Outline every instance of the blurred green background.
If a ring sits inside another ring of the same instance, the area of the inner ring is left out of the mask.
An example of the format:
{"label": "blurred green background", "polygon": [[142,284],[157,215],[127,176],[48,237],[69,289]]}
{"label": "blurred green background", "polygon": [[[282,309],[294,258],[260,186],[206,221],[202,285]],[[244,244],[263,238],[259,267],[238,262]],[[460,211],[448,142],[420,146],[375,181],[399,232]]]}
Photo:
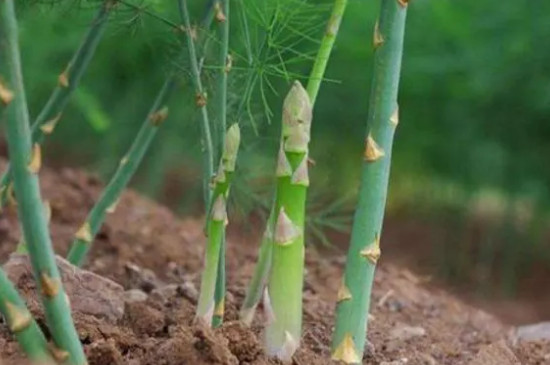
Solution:
{"label": "blurred green background", "polygon": [[[385,243],[389,257],[405,261],[422,271],[459,284],[475,284],[481,295],[534,295],[538,286],[547,283],[550,264],[549,220],[550,192],[550,2],[539,0],[503,3],[497,0],[413,0],[409,10],[400,94],[401,117],[394,149]],[[175,32],[157,19],[120,5],[80,88],[46,150],[49,165],[83,167],[107,180],[132,140],[168,70],[174,63],[182,71],[181,88],[170,103],[170,114],[133,183],[133,187],[184,214],[201,215],[199,124],[184,60],[177,56],[183,47]],[[267,29],[260,19],[254,18],[254,1],[248,4],[256,63],[252,69],[264,82],[251,91],[250,110],[240,114],[238,108],[245,93],[243,81],[249,70],[240,19],[233,15],[231,46],[236,68],[231,75],[230,121],[240,121],[244,135],[233,207],[243,221],[257,209],[269,205],[279,130],[278,109],[294,75],[307,75],[330,8],[330,1],[285,0],[276,26]],[[347,231],[358,183],[368,103],[373,55],[371,41],[378,1],[351,0],[315,111],[311,157],[314,161],[310,199],[310,241],[347,245],[347,237],[333,231]],[[31,115],[36,116],[84,32],[96,8],[85,1],[65,3],[41,4],[30,3],[20,9],[22,53]],[[179,23],[173,2],[155,0],[135,3]],[[255,46],[264,31],[272,42],[271,53],[261,54]],[[205,76],[206,85],[215,85],[214,68],[207,57]],[[195,20],[198,24],[205,2],[192,1]],[[211,54],[215,55],[216,43],[214,38]]]}

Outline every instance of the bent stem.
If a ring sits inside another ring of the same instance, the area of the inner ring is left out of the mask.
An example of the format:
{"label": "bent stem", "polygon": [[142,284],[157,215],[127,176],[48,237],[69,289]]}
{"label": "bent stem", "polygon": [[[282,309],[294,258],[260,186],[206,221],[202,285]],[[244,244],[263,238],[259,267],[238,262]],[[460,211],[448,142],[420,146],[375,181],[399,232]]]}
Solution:
{"label": "bent stem", "polygon": [[45,310],[45,316],[57,348],[55,353],[60,357],[60,361],[80,365],[87,362],[76,330],[73,323],[68,299],[63,289],[55,259],[39,188],[38,174],[40,167],[40,148],[38,144],[32,144],[28,110],[23,82],[18,41],[18,30],[14,4],[14,0],[1,0],[0,5],[0,55],[2,63],[7,65],[7,77],[0,79],[0,103],[4,104],[7,114],[6,128],[9,154],[12,164],[12,175],[18,206],[18,214],[29,253],[35,277]]}
{"label": "bent stem", "polygon": [[[79,47],[65,69],[58,77],[58,83],[47,102],[33,124],[32,129],[32,139],[33,143],[42,143],[45,137],[53,133],[55,128],[62,117],[62,114],[70,98],[76,89],[94,54],[105,29],[109,15],[115,4],[115,0],[104,0],[102,5],[90,26]],[[0,180],[0,210],[7,203],[9,195],[9,191],[8,187],[11,182],[11,169],[9,165]]]}
{"label": "bent stem", "polygon": [[227,224],[227,201],[229,194],[229,190],[235,167],[240,140],[240,130],[238,124],[234,124],[229,129],[226,134],[225,146],[220,163],[217,175],[214,179],[213,202],[207,216],[208,221],[206,230],[208,239],[206,251],[205,266],[201,279],[201,286],[197,309],[196,318],[202,321],[209,326],[211,325],[215,309],[215,292],[218,268],[222,243],[224,239],[225,227]]}
{"label": "bent stem", "polygon": [[384,214],[389,177],[392,147],[395,128],[398,123],[398,111],[397,100],[407,8],[407,0],[382,0],[379,20],[376,24],[373,37],[375,50],[374,75],[372,82],[366,142],[358,204],[355,213],[350,246],[348,253],[344,279],[340,290],[336,314],[336,326],[332,342],[332,358],[348,364],[361,363],[366,337],[371,291],[376,264],[380,254],[380,239]]}
{"label": "bent stem", "polygon": [[151,143],[156,135],[159,128],[164,121],[168,116],[168,109],[166,105],[173,90],[175,85],[175,79],[173,75],[170,75],[160,90],[152,107],[149,113],[145,119],[133,143],[125,156],[121,160],[117,170],[104,190],[102,194],[75,235],[75,239],[67,256],[68,261],[77,266],[81,266],[92,245],[94,238],[104,221],[107,213],[113,213],[120,196],[137,170]]}
{"label": "bent stem", "polygon": [[42,331],[29,312],[24,301],[20,296],[10,280],[2,269],[0,269],[0,310],[10,330],[16,338],[19,344],[32,362],[52,364],[53,360],[49,353],[47,341]]}

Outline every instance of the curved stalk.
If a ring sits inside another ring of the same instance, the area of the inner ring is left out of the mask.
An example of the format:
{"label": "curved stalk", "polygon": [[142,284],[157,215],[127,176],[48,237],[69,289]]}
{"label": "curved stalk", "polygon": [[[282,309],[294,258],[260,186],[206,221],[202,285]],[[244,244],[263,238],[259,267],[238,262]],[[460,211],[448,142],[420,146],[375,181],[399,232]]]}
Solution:
{"label": "curved stalk", "polygon": [[4,271],[0,268],[0,311],[4,317],[7,324],[23,350],[27,355],[31,361],[38,363],[53,364],[53,360],[50,355],[47,341],[42,331],[29,312],[24,301],[20,296],[7,276]]}
{"label": "curved stalk", "polygon": [[229,128],[226,134],[225,146],[217,174],[214,180],[213,199],[213,203],[207,217],[207,235],[208,239],[206,251],[205,266],[201,279],[201,286],[197,309],[196,317],[208,325],[212,324],[213,316],[216,309],[215,300],[215,295],[216,281],[220,259],[221,247],[224,240],[225,228],[227,224],[227,213],[226,209],[231,181],[234,173],[238,150],[240,142],[240,130],[237,123]]}
{"label": "curved stalk", "polygon": [[[115,3],[113,0],[105,0],[90,26],[79,47],[73,56],[65,70],[58,76],[58,84],[40,113],[34,122],[32,128],[32,139],[33,143],[42,143],[45,137],[51,134],[62,117],[62,114],[71,96],[76,89],[94,54],[105,29],[109,15]],[[9,165],[0,180],[0,209],[5,206],[8,199],[9,185],[11,181],[11,169]]]}
{"label": "curved stalk", "polygon": [[397,100],[407,8],[407,0],[382,0],[379,20],[376,24],[373,37],[375,50],[374,73],[371,90],[369,114],[367,125],[366,144],[358,203],[355,214],[344,279],[339,294],[336,316],[336,325],[332,345],[332,358],[348,364],[361,363],[365,343],[371,292],[376,263],[380,255],[380,240],[389,178],[392,147],[395,128],[398,123],[398,111]]}
{"label": "curved stalk", "polygon": [[125,156],[121,160],[117,170],[104,190],[102,194],[88,215],[85,221],[75,235],[75,239],[67,256],[68,261],[77,266],[81,266],[86,256],[90,249],[95,236],[99,230],[105,219],[107,213],[113,212],[120,196],[135,173],[162,123],[168,116],[168,109],[166,105],[173,90],[175,85],[175,80],[172,74],[165,82],[158,94],[147,117],[144,121],[136,138]]}
{"label": "curved stalk", "polygon": [[86,364],[86,359],[78,335],[73,323],[68,299],[63,289],[52,246],[39,188],[38,172],[40,168],[40,148],[38,144],[32,144],[29,117],[23,81],[18,42],[18,30],[14,4],[14,0],[2,0],[0,4],[0,42],[2,63],[7,65],[7,77],[1,79],[7,82],[0,81],[0,102],[5,105],[7,116],[6,128],[9,154],[12,164],[12,175],[18,206],[18,214],[37,283],[37,287],[41,295],[47,322],[58,350],[54,352],[61,357],[61,361],[77,365]]}

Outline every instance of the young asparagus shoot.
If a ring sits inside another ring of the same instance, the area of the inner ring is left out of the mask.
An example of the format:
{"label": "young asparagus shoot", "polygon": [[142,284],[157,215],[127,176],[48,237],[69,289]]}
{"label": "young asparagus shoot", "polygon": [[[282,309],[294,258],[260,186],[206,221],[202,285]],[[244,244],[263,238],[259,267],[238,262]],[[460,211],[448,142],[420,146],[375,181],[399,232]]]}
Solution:
{"label": "young asparagus shoot", "polygon": [[148,150],[159,128],[168,116],[168,108],[166,105],[173,90],[176,82],[174,76],[170,75],[165,82],[159,92],[133,143],[127,153],[121,160],[115,173],[101,195],[99,199],[89,213],[85,221],[80,227],[76,233],[75,238],[67,257],[68,261],[77,266],[81,266],[92,245],[95,236],[101,227],[107,214],[113,212],[122,193],[135,173]]}
{"label": "young asparagus shoot", "polygon": [[[58,82],[49,99],[34,122],[32,128],[32,139],[33,143],[41,144],[45,137],[53,133],[55,128],[62,117],[64,109],[73,93],[76,89],[90,62],[94,54],[108,22],[108,18],[115,4],[115,0],[105,0],[98,11],[80,45],[65,69],[58,77]],[[11,169],[9,166],[0,179],[0,210],[8,201],[8,187],[11,182],[11,178],[10,173]]]}
{"label": "young asparagus shoot", "polygon": [[407,7],[407,0],[381,0],[380,17],[375,28],[374,46],[375,50],[374,75],[372,83],[366,141],[358,203],[355,214],[350,245],[341,292],[347,294],[340,297],[337,306],[335,330],[332,343],[332,358],[348,364],[361,363],[365,343],[371,292],[376,264],[380,255],[380,240],[389,178],[392,146],[395,128],[398,123],[398,109],[397,100]]}
{"label": "young asparagus shoot", "polygon": [[76,330],[72,321],[70,306],[63,288],[56,263],[39,188],[38,169],[40,165],[38,160],[37,148],[33,148],[29,120],[29,116],[23,82],[18,40],[18,28],[14,4],[14,0],[1,0],[0,5],[0,64],[6,65],[5,74],[0,76],[1,90],[7,90],[9,95],[0,94],[1,101],[6,110],[7,118],[6,129],[9,155],[11,159],[13,183],[18,204],[18,214],[37,284],[45,311],[45,317],[57,349],[56,353],[62,355],[64,363],[82,365],[87,362]]}
{"label": "young asparagus shoot", "polygon": [[308,171],[308,149],[312,116],[312,107],[309,96],[301,84],[296,81],[284,101],[282,117],[282,133],[277,171],[276,214],[276,221],[274,225],[271,271],[267,288],[267,293],[273,313],[273,320],[268,323],[265,332],[266,349],[269,355],[276,357],[283,361],[290,361],[300,342],[302,313],[302,295],[305,247],[304,237],[305,208],[307,188],[309,184]]}
{"label": "young asparagus shoot", "polygon": [[[252,323],[257,305],[261,299],[270,270],[271,262],[273,239],[272,234],[274,227],[276,217],[274,213],[275,204],[273,205],[261,243],[257,262],[253,276],[240,312],[240,317],[243,322],[248,325]],[[348,4],[348,0],[335,0],[325,32],[308,81],[307,90],[311,103],[312,107],[314,107],[330,57],[340,26],[342,19]],[[280,155],[279,162],[281,169],[288,169],[287,163],[289,162]]]}
{"label": "young asparagus shoot", "polygon": [[213,202],[207,216],[207,243],[205,265],[201,280],[201,285],[199,298],[196,315],[196,318],[209,326],[212,324],[213,316],[216,310],[215,299],[215,292],[218,268],[220,257],[221,246],[224,239],[225,227],[228,223],[227,212],[226,210],[231,181],[235,170],[236,161],[240,142],[240,130],[238,124],[234,124],[227,130],[224,149],[217,174],[212,182],[214,186],[212,200]]}
{"label": "young asparagus shoot", "polygon": [[[221,137],[217,138],[222,146],[220,150],[223,151],[223,145],[225,138],[223,135],[226,129],[227,119],[227,93],[228,75],[232,67],[232,60],[229,54],[229,22],[230,0],[219,0],[215,5],[215,18],[219,26],[219,30],[221,43],[220,46],[218,80],[218,121],[215,125],[217,130],[216,135]],[[215,300],[215,310],[212,325],[215,328],[221,326],[223,321],[225,302],[225,282],[226,278],[225,271],[225,247],[226,243],[225,236],[225,232],[223,232],[223,238],[221,244],[216,281]]]}
{"label": "young asparagus shoot", "polygon": [[0,311],[14,336],[31,361],[35,363],[42,363],[47,364],[54,362],[50,355],[47,341],[39,326],[33,319],[24,302],[3,270],[0,268]]}

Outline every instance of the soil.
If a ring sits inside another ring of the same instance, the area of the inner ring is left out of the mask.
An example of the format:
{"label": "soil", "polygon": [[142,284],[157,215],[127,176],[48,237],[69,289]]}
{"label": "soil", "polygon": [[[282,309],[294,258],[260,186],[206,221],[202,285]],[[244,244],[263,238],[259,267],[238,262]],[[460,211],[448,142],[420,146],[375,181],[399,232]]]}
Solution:
{"label": "soil", "polygon": [[[119,283],[124,289],[125,306],[122,316],[117,320],[81,312],[74,313],[76,324],[91,365],[129,364],[133,365],[232,364],[252,365],[280,364],[264,355],[261,336],[262,318],[261,309],[251,329],[237,322],[238,308],[243,299],[246,285],[254,266],[259,230],[230,226],[227,253],[228,289],[225,324],[220,329],[212,330],[193,323],[204,245],[201,219],[180,219],[169,210],[129,190],[123,196],[115,213],[111,214],[95,241],[86,269]],[[392,365],[403,364],[550,364],[550,344],[538,342],[524,343],[515,346],[506,341],[510,328],[489,314],[468,305],[430,283],[428,278],[416,275],[381,258],[375,282],[367,346],[363,363]],[[308,246],[305,282],[303,343],[292,361],[296,365],[330,364],[330,341],[335,299],[345,259],[342,251],[320,252]],[[55,171],[44,168],[41,173],[42,194],[50,203],[52,215],[51,228],[54,245],[58,255],[65,255],[73,235],[100,192],[102,187],[98,179],[76,170],[66,169]],[[8,208],[0,217],[0,256],[6,262],[20,238],[15,212]],[[0,357],[5,364],[22,364],[25,360],[4,324],[0,324]],[[39,323],[44,324],[41,314],[35,310]],[[496,360],[485,361],[483,355]]]}

